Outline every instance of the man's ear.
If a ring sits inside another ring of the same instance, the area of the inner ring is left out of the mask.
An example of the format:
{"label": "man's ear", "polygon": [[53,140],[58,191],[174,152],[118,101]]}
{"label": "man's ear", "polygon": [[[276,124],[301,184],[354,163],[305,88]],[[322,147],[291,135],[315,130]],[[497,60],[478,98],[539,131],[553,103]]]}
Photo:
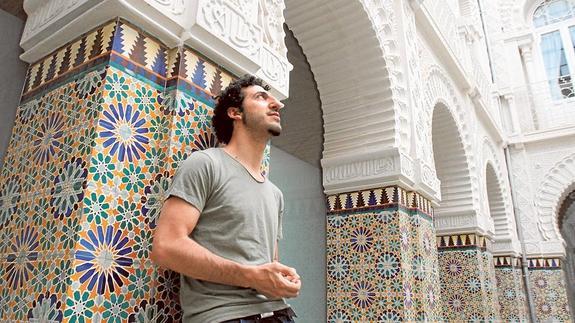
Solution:
{"label": "man's ear", "polygon": [[232,119],[233,120],[241,120],[242,116],[242,112],[239,108],[235,107],[231,107],[227,109],[227,111],[228,117]]}

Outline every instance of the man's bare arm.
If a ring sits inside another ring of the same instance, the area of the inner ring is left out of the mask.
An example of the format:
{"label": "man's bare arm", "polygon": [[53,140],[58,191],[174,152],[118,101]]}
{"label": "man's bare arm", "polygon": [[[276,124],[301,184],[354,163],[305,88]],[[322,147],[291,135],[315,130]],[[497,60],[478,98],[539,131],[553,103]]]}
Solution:
{"label": "man's bare arm", "polygon": [[301,283],[291,281],[285,277],[299,277],[294,269],[276,262],[266,264],[258,266],[247,266],[226,259],[216,255],[200,245],[189,237],[197,223],[200,213],[196,208],[180,198],[172,197],[164,203],[154,236],[151,258],[157,264],[196,279],[223,284],[256,289],[263,294],[272,297],[294,297],[298,295]]}

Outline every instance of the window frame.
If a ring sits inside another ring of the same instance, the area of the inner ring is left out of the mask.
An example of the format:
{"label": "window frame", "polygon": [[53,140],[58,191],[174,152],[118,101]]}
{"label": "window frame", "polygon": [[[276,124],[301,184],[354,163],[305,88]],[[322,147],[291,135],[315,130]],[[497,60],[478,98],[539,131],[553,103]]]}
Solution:
{"label": "window frame", "polygon": [[[534,13],[547,1],[542,1],[536,6],[532,13],[530,22],[534,38],[534,50],[536,53],[539,69],[539,73],[545,77],[546,85],[550,94],[553,103],[560,105],[564,104],[568,101],[575,101],[575,39],[571,39],[571,35],[569,29],[571,27],[575,28],[575,15],[570,18],[554,23],[538,27],[535,27],[534,20]],[[549,87],[549,83],[551,80],[547,74],[546,68],[541,46],[542,36],[556,31],[558,31],[563,45],[565,57],[571,78],[571,84],[572,96],[568,97],[554,98]]]}

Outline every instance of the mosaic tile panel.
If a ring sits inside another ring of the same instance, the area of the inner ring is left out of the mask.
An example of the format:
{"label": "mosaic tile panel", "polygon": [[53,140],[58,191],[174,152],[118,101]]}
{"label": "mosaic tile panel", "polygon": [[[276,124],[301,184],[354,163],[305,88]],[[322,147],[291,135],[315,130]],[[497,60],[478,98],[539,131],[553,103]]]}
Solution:
{"label": "mosaic tile panel", "polygon": [[[327,316],[328,322],[367,321],[382,321],[427,320],[434,321],[440,318],[441,304],[439,300],[439,279],[437,269],[437,254],[434,245],[434,231],[431,218],[426,214],[400,206],[374,207],[368,205],[362,209],[357,208],[353,211],[343,212],[332,207],[327,219]],[[397,200],[399,189],[391,187],[388,191]]]}
{"label": "mosaic tile panel", "polygon": [[81,200],[84,193],[87,172],[85,160],[90,151],[91,134],[83,130],[91,128],[95,121],[101,101],[101,87],[106,68],[101,65],[91,66],[71,76],[57,87],[47,88],[28,100],[23,100],[17,114],[8,157],[0,177],[0,273],[5,284],[0,285],[0,315],[1,319],[32,320],[39,317],[61,320],[64,296],[71,272],[71,258],[81,215]]}
{"label": "mosaic tile panel", "polygon": [[500,305],[501,320],[508,322],[527,322],[529,319],[529,314],[526,299],[524,283],[521,266],[521,260],[514,257],[495,257],[495,273],[497,285],[498,300]]}
{"label": "mosaic tile panel", "polygon": [[451,321],[473,321],[477,320],[500,321],[500,315],[495,274],[492,255],[486,248],[489,242],[481,236],[467,234],[437,237],[438,254],[441,283],[441,296],[443,303],[443,319]]}
{"label": "mosaic tile panel", "polygon": [[532,297],[534,304],[537,320],[541,322],[572,322],[572,315],[570,312],[567,296],[565,282],[566,282],[563,270],[559,267],[541,267],[537,268],[529,266],[529,278],[532,291]]}
{"label": "mosaic tile panel", "polygon": [[212,93],[206,89],[221,89],[232,77],[204,59],[195,66],[191,80],[200,83],[190,83],[178,74],[169,79],[167,68],[180,53],[192,51],[185,49],[167,50],[163,45],[122,20],[117,20],[83,36],[31,67],[22,104],[19,108],[11,142],[0,177],[0,275],[6,283],[0,286],[0,319],[5,320],[32,320],[39,318],[57,321],[97,321],[118,322],[135,321],[172,322],[182,319],[178,298],[179,274],[152,265],[149,259],[151,240],[165,192],[180,161],[195,151],[217,145],[210,126],[213,104]]}

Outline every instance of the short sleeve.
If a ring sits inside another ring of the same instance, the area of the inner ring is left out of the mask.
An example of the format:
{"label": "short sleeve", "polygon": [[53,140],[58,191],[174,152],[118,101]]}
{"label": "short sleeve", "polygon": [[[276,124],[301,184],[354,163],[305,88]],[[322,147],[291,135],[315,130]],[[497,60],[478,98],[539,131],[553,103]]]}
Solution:
{"label": "short sleeve", "polygon": [[166,195],[167,197],[174,196],[182,199],[191,204],[201,212],[203,209],[210,195],[214,176],[214,169],[213,160],[205,153],[199,151],[192,154],[185,160],[181,163],[174,177],[170,187]]}
{"label": "short sleeve", "polygon": [[279,195],[278,215],[278,223],[277,236],[277,240],[281,240],[283,237],[283,224],[284,204],[284,200],[283,195],[280,190]]}

